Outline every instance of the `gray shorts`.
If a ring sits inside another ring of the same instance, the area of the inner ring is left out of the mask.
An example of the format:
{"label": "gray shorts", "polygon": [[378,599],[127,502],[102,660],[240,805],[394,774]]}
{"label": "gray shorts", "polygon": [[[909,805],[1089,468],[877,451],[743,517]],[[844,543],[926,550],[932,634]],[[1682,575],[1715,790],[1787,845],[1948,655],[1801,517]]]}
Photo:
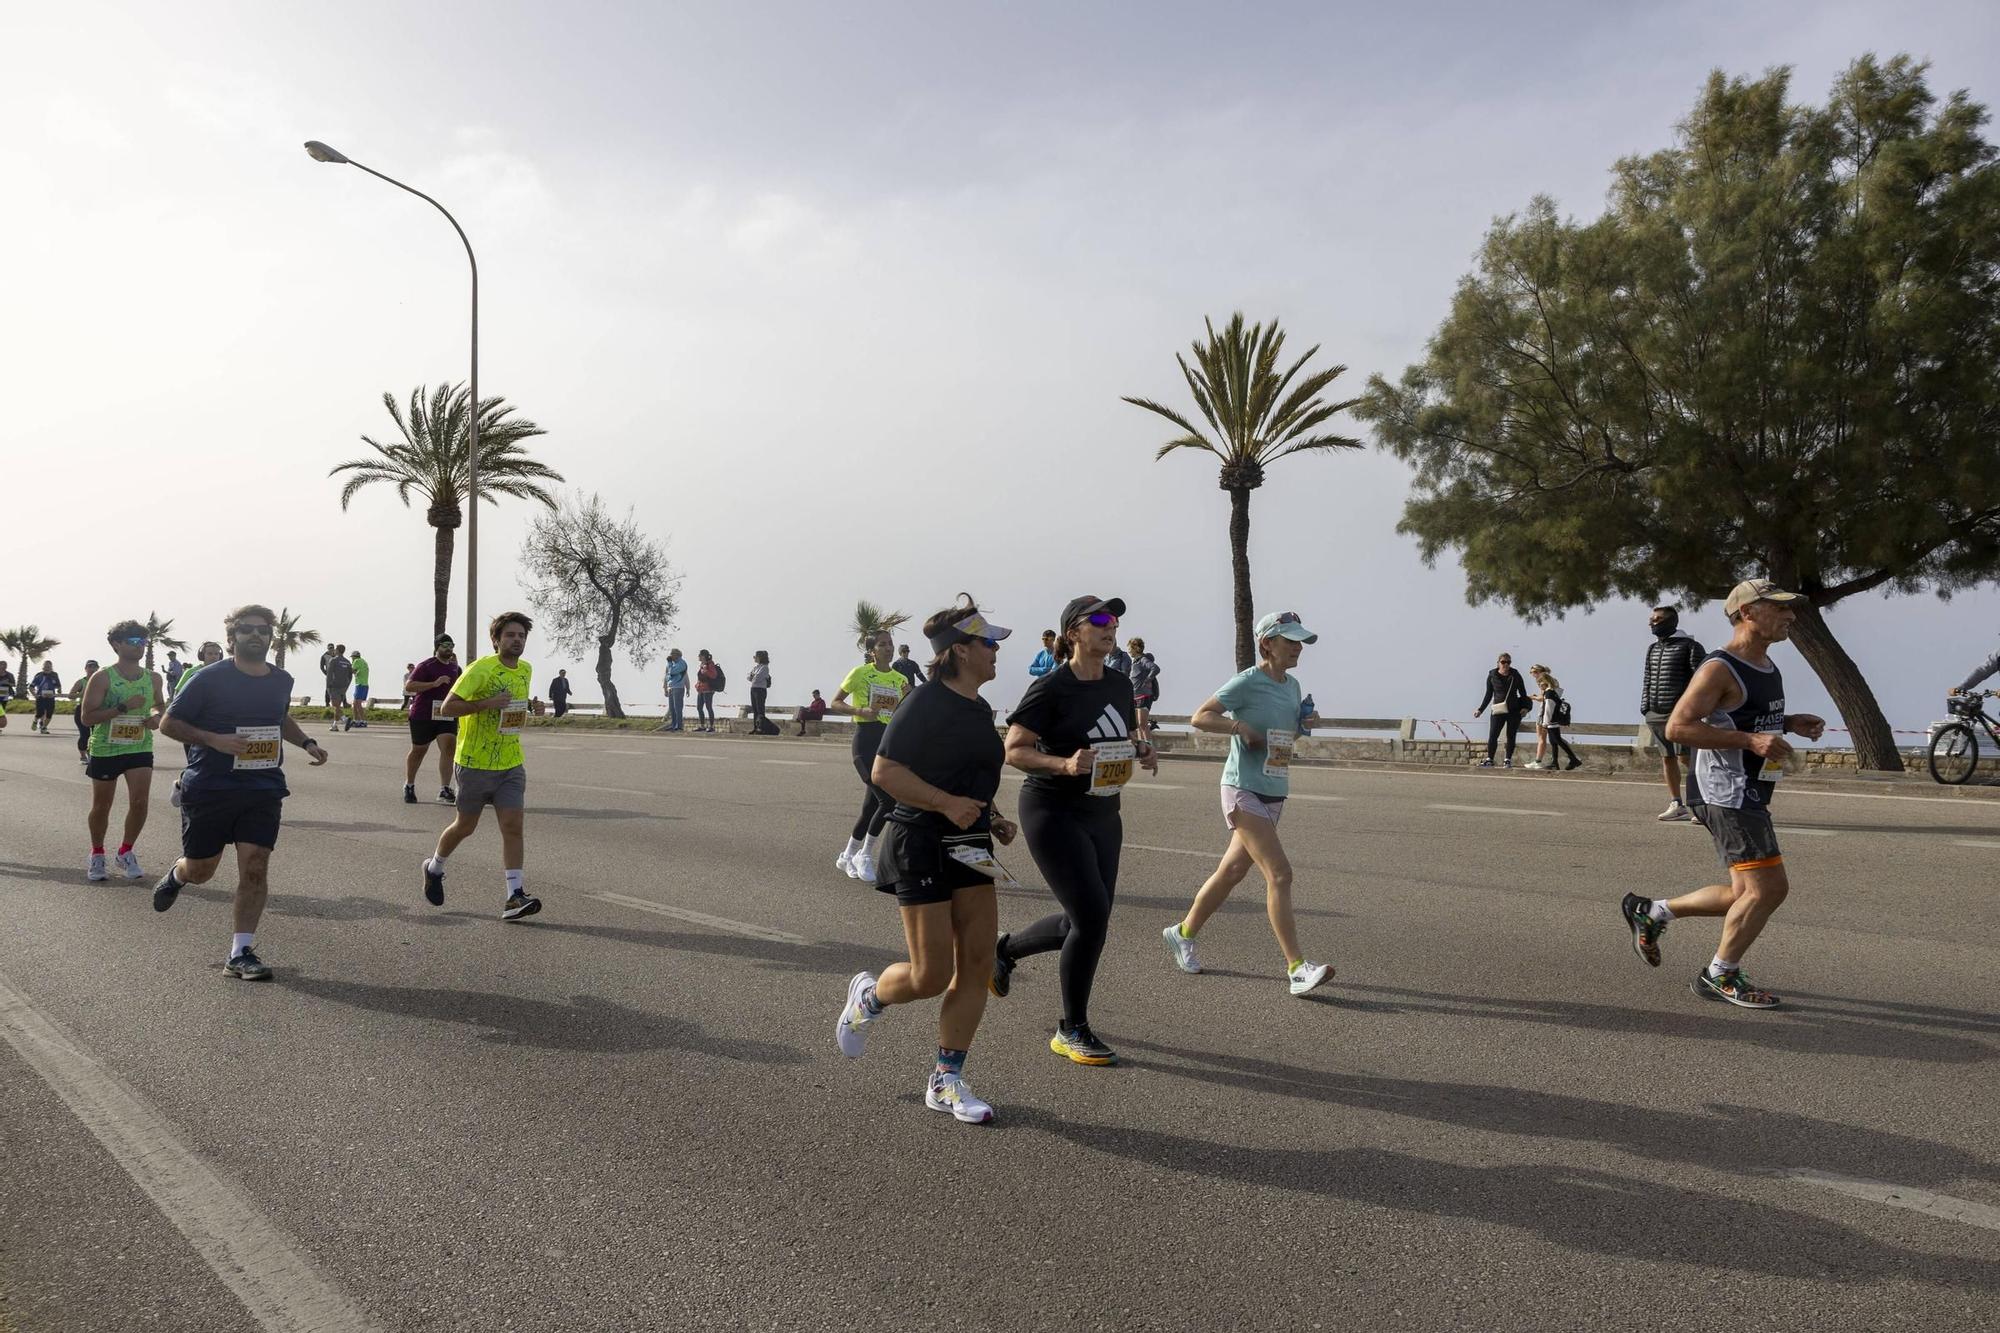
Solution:
{"label": "gray shorts", "polygon": [[1690,813],[1710,832],[1721,863],[1726,869],[1755,868],[1777,864],[1782,861],[1773,823],[1768,811],[1763,809],[1738,809],[1696,803]]}
{"label": "gray shorts", "polygon": [[518,765],[504,770],[469,769],[454,765],[456,808],[461,813],[477,813],[489,803],[496,809],[524,809],[527,785],[524,766]]}
{"label": "gray shorts", "polygon": [[1692,747],[1671,742],[1667,736],[1666,726],[1669,719],[1649,717],[1645,719],[1656,744],[1669,756],[1677,755],[1684,760],[1692,759]]}
{"label": "gray shorts", "polygon": [[1281,817],[1286,798],[1266,796],[1247,789],[1224,784],[1220,788],[1221,807],[1226,826],[1233,831],[1240,815],[1247,814],[1256,816],[1276,825]]}

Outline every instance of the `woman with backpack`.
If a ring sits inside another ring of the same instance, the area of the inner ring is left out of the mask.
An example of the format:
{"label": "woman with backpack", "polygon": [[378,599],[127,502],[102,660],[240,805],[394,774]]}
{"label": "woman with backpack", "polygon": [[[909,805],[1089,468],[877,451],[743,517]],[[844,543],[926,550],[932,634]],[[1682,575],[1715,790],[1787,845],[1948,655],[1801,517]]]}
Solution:
{"label": "woman with backpack", "polygon": [[[1561,756],[1566,753],[1570,759],[1566,767],[1572,770],[1581,766],[1581,760],[1561,733],[1570,722],[1570,707],[1557,680],[1546,665],[1536,664],[1529,669],[1541,691],[1528,697],[1540,704],[1540,712],[1537,720],[1538,744],[1536,759],[1524,767],[1533,770],[1546,769],[1552,771],[1558,768]],[[1545,739],[1547,762],[1543,760]]]}
{"label": "woman with backpack", "polygon": [[699,663],[695,682],[698,721],[697,732],[715,733],[714,697],[723,690],[726,678],[720,666],[715,661],[709,650],[703,649],[698,652]]}

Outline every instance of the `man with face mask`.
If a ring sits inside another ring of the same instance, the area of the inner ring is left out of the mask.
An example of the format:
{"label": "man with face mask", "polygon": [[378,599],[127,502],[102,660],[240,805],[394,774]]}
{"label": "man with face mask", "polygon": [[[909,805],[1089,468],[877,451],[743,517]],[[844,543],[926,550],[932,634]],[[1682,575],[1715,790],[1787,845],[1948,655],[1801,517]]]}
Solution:
{"label": "man with face mask", "polygon": [[1682,799],[1681,759],[1692,754],[1686,746],[1677,746],[1667,738],[1666,723],[1706,655],[1702,646],[1679,628],[1678,608],[1662,605],[1651,612],[1649,623],[1656,640],[1646,652],[1642,684],[1642,713],[1656,743],[1664,750],[1663,776],[1670,795],[1670,804],[1657,818],[1662,822],[1688,821],[1692,818]]}

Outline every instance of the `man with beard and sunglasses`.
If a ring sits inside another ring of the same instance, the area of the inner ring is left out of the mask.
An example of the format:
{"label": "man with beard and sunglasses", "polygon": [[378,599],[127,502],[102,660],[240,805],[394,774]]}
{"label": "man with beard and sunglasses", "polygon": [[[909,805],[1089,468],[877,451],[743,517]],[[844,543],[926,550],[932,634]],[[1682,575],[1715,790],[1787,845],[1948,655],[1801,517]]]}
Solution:
{"label": "man with beard and sunglasses", "polygon": [[235,845],[239,876],[234,900],[232,941],[224,970],[228,977],[256,981],[270,981],[273,970],[254,952],[254,938],[268,895],[269,862],[277,840],[287,785],[281,760],[284,742],[302,747],[315,767],[327,762],[328,754],[288,713],[294,678],[266,661],[277,619],[268,607],[250,603],[231,612],[224,621],[231,657],[203,668],[192,680],[184,679],[160,728],[166,735],[189,746],[189,763],[181,781],[182,855],[154,887],[154,911],[169,911],[185,885],[205,883],[214,876],[226,847]]}

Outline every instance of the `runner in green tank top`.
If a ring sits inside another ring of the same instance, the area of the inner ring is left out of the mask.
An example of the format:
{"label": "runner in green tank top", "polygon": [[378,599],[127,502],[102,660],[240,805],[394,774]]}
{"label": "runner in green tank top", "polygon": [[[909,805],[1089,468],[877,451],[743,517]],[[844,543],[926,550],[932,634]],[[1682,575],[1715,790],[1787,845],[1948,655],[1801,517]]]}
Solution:
{"label": "runner in green tank top", "polygon": [[92,847],[87,863],[87,879],[100,882],[108,878],[105,839],[119,780],[124,779],[128,800],[123,839],[116,855],[117,866],[128,880],[144,877],[133,847],[146,822],[153,761],[153,736],[164,710],[165,692],[160,675],[141,664],[148,638],[145,626],[131,619],[113,626],[106,637],[117,656],[114,664],[95,673],[86,684],[78,711],[82,724],[90,729],[86,773],[92,781],[92,800],[87,822]]}

